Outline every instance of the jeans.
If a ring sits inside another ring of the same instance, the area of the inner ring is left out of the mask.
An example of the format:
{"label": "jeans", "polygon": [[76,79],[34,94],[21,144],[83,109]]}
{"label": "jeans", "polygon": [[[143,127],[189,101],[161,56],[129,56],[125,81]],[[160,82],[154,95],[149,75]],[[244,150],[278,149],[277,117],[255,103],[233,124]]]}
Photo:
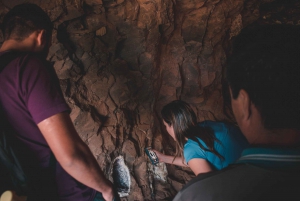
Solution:
{"label": "jeans", "polygon": [[97,192],[95,197],[93,201],[105,201],[105,200],[100,192]]}
{"label": "jeans", "polygon": [[[105,200],[100,192],[97,192],[95,197],[93,201],[105,201]],[[117,196],[113,199],[113,201],[117,201],[120,199],[116,199],[119,197]]]}

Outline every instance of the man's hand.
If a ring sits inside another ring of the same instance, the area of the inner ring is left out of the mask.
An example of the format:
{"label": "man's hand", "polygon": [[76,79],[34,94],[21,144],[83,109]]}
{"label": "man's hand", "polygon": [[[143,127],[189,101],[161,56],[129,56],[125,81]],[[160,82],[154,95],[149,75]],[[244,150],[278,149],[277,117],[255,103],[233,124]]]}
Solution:
{"label": "man's hand", "polygon": [[111,187],[113,188],[111,188],[105,192],[102,193],[103,198],[107,201],[113,200],[114,201],[120,201],[120,198],[118,193],[115,188]]}
{"label": "man's hand", "polygon": [[114,191],[112,183],[109,181],[108,182],[110,185],[110,187],[102,191],[102,195],[105,200],[108,201],[113,201],[114,197]]}

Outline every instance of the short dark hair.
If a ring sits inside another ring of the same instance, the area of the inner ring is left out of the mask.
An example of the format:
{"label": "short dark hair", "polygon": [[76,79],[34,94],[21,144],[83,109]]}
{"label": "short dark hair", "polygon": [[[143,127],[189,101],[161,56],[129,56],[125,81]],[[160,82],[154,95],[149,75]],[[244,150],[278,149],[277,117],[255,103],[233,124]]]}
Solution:
{"label": "short dark hair", "polygon": [[234,40],[233,45],[233,52],[228,60],[226,72],[228,82],[232,92],[232,96],[235,100],[242,88],[248,93],[253,104],[258,108],[263,120],[265,128],[270,129],[283,129],[285,128],[300,129],[300,26],[286,25],[255,25],[257,26],[245,28]]}
{"label": "short dark hair", "polygon": [[12,39],[16,40],[21,41],[26,38],[32,33],[37,30],[45,30],[47,39],[51,38],[53,26],[51,21],[47,13],[43,11],[40,7],[34,4],[28,3],[23,4],[19,4],[14,7],[4,16],[2,26],[3,35],[5,40]]}

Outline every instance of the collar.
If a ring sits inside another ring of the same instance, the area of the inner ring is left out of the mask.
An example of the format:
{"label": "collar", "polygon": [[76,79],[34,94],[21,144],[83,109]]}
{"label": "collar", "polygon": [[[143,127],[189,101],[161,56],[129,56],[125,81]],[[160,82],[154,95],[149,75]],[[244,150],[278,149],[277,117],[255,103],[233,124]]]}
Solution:
{"label": "collar", "polygon": [[236,163],[248,163],[261,166],[267,167],[278,168],[295,167],[299,167],[300,165],[300,148],[272,148],[254,147],[256,148],[251,148],[245,149],[242,153],[241,157],[239,159]]}

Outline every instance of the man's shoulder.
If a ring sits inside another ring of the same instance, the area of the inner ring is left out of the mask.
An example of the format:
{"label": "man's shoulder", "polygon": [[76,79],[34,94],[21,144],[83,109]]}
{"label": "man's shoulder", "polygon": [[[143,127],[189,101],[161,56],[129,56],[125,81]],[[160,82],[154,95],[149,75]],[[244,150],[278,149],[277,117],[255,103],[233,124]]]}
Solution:
{"label": "man's shoulder", "polygon": [[36,69],[40,67],[43,67],[48,64],[46,64],[46,60],[40,57],[38,54],[30,52],[11,51],[8,51],[4,52],[0,52],[0,59],[1,63],[6,63],[4,64],[10,67],[6,68],[5,68],[8,73],[11,71],[16,72],[22,72],[25,70]]}
{"label": "man's shoulder", "polygon": [[285,197],[291,200],[295,199],[300,200],[300,191],[296,189],[293,183],[298,181],[300,181],[300,175],[299,171],[281,170],[272,170],[248,164],[235,164],[237,165],[232,165],[220,171],[212,172],[204,174],[201,174],[192,179],[177,195],[173,201],[188,200],[254,200],[278,200],[281,198]]}
{"label": "man's shoulder", "polygon": [[45,65],[46,60],[41,58],[38,54],[30,52],[23,52],[25,53],[21,53],[19,57],[22,63],[23,62],[24,64],[37,65]]}
{"label": "man's shoulder", "polygon": [[231,165],[221,170],[217,171],[213,171],[208,173],[200,174],[195,177],[184,186],[181,191],[189,190],[188,189],[189,187],[195,185],[202,185],[202,183],[210,182],[208,183],[210,183],[214,181],[215,180],[220,180],[218,179],[222,177],[222,178],[226,177],[232,172],[236,172],[239,170],[244,168],[246,166],[243,164],[233,164],[235,165]]}
{"label": "man's shoulder", "polygon": [[29,52],[15,51],[9,51],[11,50],[8,51],[0,52],[0,56],[1,58],[5,58],[11,55],[12,57],[14,56],[16,58],[21,58],[32,59],[36,59],[41,60],[41,57],[37,54],[33,52]]}

